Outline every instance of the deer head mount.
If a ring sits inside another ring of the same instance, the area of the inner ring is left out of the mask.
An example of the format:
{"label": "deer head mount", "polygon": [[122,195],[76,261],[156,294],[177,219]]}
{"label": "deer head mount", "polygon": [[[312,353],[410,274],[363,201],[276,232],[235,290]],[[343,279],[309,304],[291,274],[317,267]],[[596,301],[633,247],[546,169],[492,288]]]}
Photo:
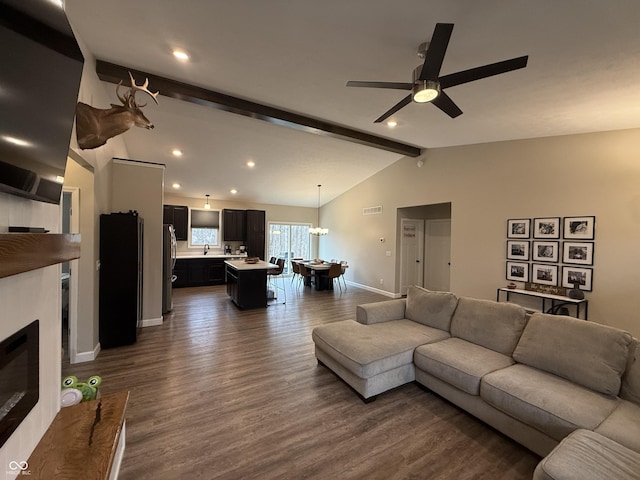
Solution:
{"label": "deer head mount", "polygon": [[148,120],[141,110],[147,104],[138,104],[135,99],[135,94],[139,91],[146,93],[158,104],[157,96],[159,92],[152,93],[148,88],[148,78],[141,87],[137,85],[130,71],[131,88],[122,96],[119,90],[123,82],[121,80],[116,88],[116,94],[122,105],[111,104],[111,109],[99,109],[78,101],[76,108],[76,135],[79,147],[83,149],[92,149],[104,145],[108,139],[123,133],[130,129],[134,125],[151,130],[155,126]]}

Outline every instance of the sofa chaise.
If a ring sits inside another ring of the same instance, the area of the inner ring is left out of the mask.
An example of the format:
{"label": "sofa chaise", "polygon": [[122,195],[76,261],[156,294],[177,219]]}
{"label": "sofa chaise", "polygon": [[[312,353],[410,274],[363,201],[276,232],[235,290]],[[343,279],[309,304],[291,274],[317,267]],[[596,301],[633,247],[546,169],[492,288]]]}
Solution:
{"label": "sofa chaise", "polygon": [[543,457],[534,474],[534,480],[619,478],[640,480],[640,347],[638,341],[622,330],[566,316],[535,313],[530,316],[517,304],[461,297],[449,292],[433,292],[414,286],[408,288],[407,297],[357,306],[355,320],[343,320],[317,327],[312,332],[317,361],[329,368],[357,392],[366,403],[387,390],[414,381],[440,395]]}

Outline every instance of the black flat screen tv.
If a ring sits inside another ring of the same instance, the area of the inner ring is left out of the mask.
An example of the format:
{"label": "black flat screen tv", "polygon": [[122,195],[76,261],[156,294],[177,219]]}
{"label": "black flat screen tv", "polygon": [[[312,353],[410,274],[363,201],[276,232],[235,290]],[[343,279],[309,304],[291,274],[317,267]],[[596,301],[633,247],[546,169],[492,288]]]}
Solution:
{"label": "black flat screen tv", "polygon": [[0,105],[0,191],[44,202],[59,204],[68,153],[84,59],[63,10],[47,0],[0,0]]}

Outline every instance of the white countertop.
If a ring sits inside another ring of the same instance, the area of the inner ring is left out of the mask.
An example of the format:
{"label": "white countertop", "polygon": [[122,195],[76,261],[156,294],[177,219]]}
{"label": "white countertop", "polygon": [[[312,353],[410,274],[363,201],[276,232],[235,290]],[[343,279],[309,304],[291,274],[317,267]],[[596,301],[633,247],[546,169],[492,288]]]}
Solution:
{"label": "white countertop", "polygon": [[224,263],[239,271],[248,270],[266,270],[271,269],[278,268],[278,265],[274,264],[261,260],[256,263],[248,263],[243,260],[226,260]]}
{"label": "white countertop", "polygon": [[222,254],[210,253],[206,254],[200,253],[196,254],[190,253],[178,253],[176,256],[177,259],[191,259],[214,258],[222,258],[226,259],[247,257],[247,253],[241,254]]}

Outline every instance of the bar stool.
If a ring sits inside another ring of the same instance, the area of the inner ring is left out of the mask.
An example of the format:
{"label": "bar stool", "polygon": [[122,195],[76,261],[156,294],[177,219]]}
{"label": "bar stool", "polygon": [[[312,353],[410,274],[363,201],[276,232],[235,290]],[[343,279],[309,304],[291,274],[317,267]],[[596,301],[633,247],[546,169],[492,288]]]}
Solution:
{"label": "bar stool", "polygon": [[[274,293],[274,299],[277,299],[277,293],[280,289],[283,293],[284,301],[281,303],[286,304],[286,291],[283,274],[285,262],[284,258],[279,258],[274,262],[270,263],[275,263],[279,266],[276,268],[267,270],[268,279],[268,283],[272,286]],[[278,286],[277,277],[279,277],[282,281],[280,286]]]}

